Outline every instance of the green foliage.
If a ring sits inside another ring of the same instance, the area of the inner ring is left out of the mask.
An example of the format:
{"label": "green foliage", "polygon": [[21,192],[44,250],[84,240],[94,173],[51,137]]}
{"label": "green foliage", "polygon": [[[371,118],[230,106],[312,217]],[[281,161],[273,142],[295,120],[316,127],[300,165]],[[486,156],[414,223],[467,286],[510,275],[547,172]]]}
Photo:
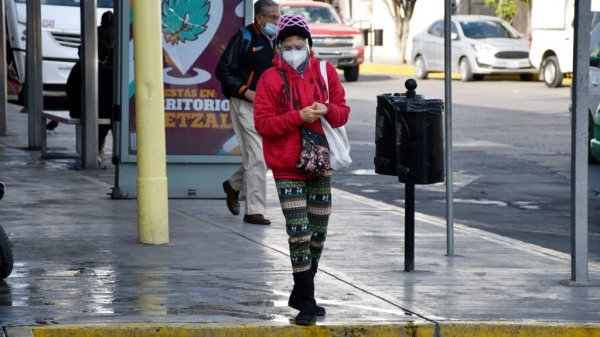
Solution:
{"label": "green foliage", "polygon": [[162,29],[166,40],[172,44],[176,43],[196,40],[207,28],[207,24],[209,20],[210,0],[163,0],[162,9]]}
{"label": "green foliage", "polygon": [[517,14],[517,6],[518,2],[529,4],[531,3],[531,0],[485,0],[485,6],[495,8],[495,12],[497,16],[508,21],[511,21],[513,17]]}

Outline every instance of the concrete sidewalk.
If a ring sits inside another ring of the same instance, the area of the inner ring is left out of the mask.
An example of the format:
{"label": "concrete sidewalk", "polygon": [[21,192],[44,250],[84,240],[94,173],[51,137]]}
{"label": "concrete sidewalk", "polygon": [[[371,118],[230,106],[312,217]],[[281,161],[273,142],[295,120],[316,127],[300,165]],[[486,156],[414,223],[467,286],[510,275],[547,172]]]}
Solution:
{"label": "concrete sidewalk", "polygon": [[[460,225],[455,225],[455,257],[446,256],[446,233],[444,220],[417,213],[415,272],[404,272],[404,226],[403,209],[338,190],[333,191],[333,209],[325,251],[316,280],[317,301],[327,308],[327,316],[319,320],[316,326],[305,328],[289,324],[297,312],[286,306],[292,280],[284,222],[271,177],[268,188],[270,226],[247,225],[227,211],[224,200],[170,200],[170,244],[162,246],[137,245],[137,205],[135,200],[110,200],[109,195],[114,173],[112,165],[102,170],[75,170],[73,160],[41,160],[39,151],[27,151],[26,115],[11,105],[8,136],[0,138],[0,180],[6,184],[5,198],[0,203],[0,222],[9,234],[14,247],[15,269],[5,283],[0,283],[0,324],[8,336],[428,336],[600,336],[600,288],[592,285],[566,286],[563,281],[570,279],[570,261],[564,254]],[[74,151],[74,129],[61,125],[50,135],[49,146]],[[600,265],[590,264],[590,281],[600,280]]]}

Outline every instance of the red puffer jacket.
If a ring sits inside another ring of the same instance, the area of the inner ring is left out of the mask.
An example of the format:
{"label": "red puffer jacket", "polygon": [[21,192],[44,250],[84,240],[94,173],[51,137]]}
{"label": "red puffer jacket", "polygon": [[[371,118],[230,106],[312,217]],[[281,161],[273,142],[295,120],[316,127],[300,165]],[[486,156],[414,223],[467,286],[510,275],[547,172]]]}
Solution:
{"label": "red puffer jacket", "polygon": [[[310,177],[297,168],[301,148],[300,133],[300,126],[304,126],[320,133],[324,134],[320,119],[312,123],[304,124],[299,110],[316,102],[325,103],[328,107],[328,111],[325,117],[333,128],[345,125],[348,120],[350,109],[346,104],[345,93],[335,69],[331,64],[327,63],[327,73],[329,89],[329,94],[320,71],[320,62],[311,54],[303,76],[293,69],[277,55],[273,61],[273,66],[263,73],[258,82],[254,104],[254,118],[256,130],[263,138],[263,151],[267,165],[273,172],[274,177],[278,179],[287,179],[304,180]],[[285,75],[289,84],[291,100],[288,96],[280,71]]]}

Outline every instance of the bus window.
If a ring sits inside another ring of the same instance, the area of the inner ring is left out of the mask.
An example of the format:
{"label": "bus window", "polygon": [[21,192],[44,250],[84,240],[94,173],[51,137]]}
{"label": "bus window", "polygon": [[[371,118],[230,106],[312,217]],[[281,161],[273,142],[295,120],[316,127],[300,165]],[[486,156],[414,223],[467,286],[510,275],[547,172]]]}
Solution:
{"label": "bus window", "polygon": [[[44,5],[67,6],[80,6],[80,4],[81,0],[41,0],[41,4]],[[112,8],[113,6],[113,0],[99,0],[97,6],[101,8]],[[26,3],[26,0],[16,0],[16,2],[22,3]]]}

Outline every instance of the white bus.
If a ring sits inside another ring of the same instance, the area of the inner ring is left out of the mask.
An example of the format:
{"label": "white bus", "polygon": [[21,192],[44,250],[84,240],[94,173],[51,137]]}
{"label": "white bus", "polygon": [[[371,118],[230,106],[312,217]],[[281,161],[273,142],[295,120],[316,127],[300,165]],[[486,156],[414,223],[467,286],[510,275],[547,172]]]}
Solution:
{"label": "white bus", "polygon": [[[42,79],[45,95],[64,95],[66,81],[73,65],[78,59],[77,49],[80,43],[80,0],[41,0],[42,51],[43,65]],[[25,80],[26,32],[26,0],[6,0],[7,42],[7,61],[9,77],[9,89],[15,95]],[[113,8],[113,0],[98,0],[97,21],[99,25],[103,13]]]}

